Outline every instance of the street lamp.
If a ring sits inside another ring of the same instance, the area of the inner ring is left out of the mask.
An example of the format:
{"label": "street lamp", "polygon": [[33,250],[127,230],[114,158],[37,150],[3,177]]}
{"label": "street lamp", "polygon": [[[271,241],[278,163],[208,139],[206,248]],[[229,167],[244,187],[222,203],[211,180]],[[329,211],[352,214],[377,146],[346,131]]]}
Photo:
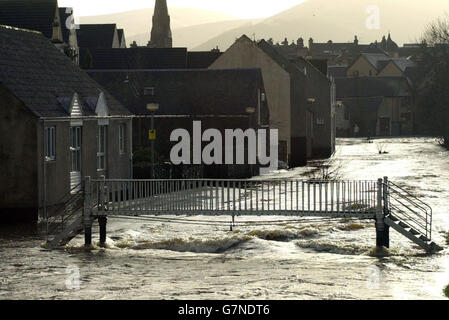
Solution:
{"label": "street lamp", "polygon": [[151,143],[151,161],[152,175],[152,179],[155,179],[155,157],[154,144],[155,138],[154,119],[155,111],[156,113],[159,109],[159,104],[155,103],[149,103],[151,104],[147,104],[147,110],[151,112],[151,131],[149,136]]}

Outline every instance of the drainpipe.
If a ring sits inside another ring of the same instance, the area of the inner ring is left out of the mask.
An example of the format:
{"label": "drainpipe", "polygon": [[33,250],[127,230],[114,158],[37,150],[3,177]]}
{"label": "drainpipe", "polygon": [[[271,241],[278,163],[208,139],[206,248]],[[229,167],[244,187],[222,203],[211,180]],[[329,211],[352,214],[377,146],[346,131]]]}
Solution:
{"label": "drainpipe", "polygon": [[134,158],[133,151],[133,147],[134,149],[133,142],[133,119],[131,119],[130,124],[131,124],[130,128],[129,132],[130,130],[129,139],[128,137],[129,142],[130,150],[129,148],[130,156],[130,178],[133,179],[134,179],[133,172],[133,156]]}
{"label": "drainpipe", "polygon": [[[46,143],[45,138],[45,119],[43,119],[42,123],[42,127],[43,131],[42,134],[43,140],[42,147],[42,162],[43,182],[42,202],[43,212],[43,216],[47,223],[48,219],[47,214],[47,210],[46,205],[47,207],[46,192],[46,184],[47,186],[46,179],[46,169],[45,148]],[[48,227],[48,222],[47,224],[47,229]]]}

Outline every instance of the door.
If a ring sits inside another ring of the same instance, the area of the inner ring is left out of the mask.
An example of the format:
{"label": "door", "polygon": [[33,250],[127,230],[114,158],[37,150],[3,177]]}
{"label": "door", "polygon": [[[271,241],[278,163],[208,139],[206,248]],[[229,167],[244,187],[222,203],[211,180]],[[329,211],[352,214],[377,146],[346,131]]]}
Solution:
{"label": "door", "polygon": [[70,145],[71,143],[70,152],[71,159],[70,178],[70,187],[73,194],[81,190],[81,137],[82,127],[70,127]]}

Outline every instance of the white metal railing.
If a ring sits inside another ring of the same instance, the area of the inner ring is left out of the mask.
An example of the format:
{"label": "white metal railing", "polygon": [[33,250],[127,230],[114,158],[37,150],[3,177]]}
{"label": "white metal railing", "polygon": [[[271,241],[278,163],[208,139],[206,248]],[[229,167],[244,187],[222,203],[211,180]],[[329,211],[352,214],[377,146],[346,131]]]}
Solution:
{"label": "white metal railing", "polygon": [[358,217],[374,218],[379,207],[378,200],[379,185],[377,181],[335,181],[267,180],[261,181],[247,180],[110,180],[99,179],[90,181],[90,201],[100,203],[96,208],[97,215],[184,215],[188,214],[207,215],[290,215]]}

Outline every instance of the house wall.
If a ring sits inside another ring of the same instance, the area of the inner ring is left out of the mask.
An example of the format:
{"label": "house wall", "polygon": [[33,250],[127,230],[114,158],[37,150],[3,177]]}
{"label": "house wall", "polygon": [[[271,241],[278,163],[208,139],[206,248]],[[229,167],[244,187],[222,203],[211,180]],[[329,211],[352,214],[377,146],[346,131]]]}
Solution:
{"label": "house wall", "polygon": [[308,105],[314,116],[313,132],[312,155],[315,158],[325,158],[331,156],[335,150],[335,112],[334,107],[336,100],[335,87],[329,79],[311,66],[308,66],[307,77],[306,98],[315,98],[315,103]]}
{"label": "house wall", "polygon": [[343,105],[337,106],[336,107],[336,112],[335,116],[336,122],[336,126],[337,136],[341,137],[345,137],[352,136],[353,132],[352,131],[350,115],[349,111],[346,106],[342,104]]}
{"label": "house wall", "polygon": [[[38,180],[37,187],[39,191],[38,204],[39,205],[41,218],[43,214],[44,197],[45,197],[47,206],[51,207],[57,204],[70,190],[70,178],[69,173],[70,163],[69,142],[70,144],[69,127],[69,123],[64,121],[49,121],[47,122],[39,121],[37,126],[36,135],[38,143],[37,146],[37,157],[36,159],[38,175]],[[44,131],[43,127],[55,127],[55,137],[56,141],[55,148],[55,161],[45,161],[45,180],[44,177]],[[46,186],[44,195],[44,185]]]}
{"label": "house wall", "polygon": [[7,89],[0,85],[0,137],[0,179],[0,222],[21,221],[32,221],[37,219],[37,212],[36,208],[38,199],[37,172],[36,162],[37,154],[36,123],[36,118],[30,111],[23,106],[22,102],[15,98]]}
{"label": "house wall", "polygon": [[117,29],[116,28],[114,33],[113,40],[112,48],[120,48],[120,40],[119,38]]}
{"label": "house wall", "polygon": [[379,72],[362,56],[361,55],[347,71],[347,75],[348,77],[352,77],[356,76],[354,72],[358,72],[357,76],[361,77],[368,76],[376,76]]}
{"label": "house wall", "polygon": [[[132,177],[132,121],[127,119],[120,120],[111,120],[108,131],[108,153],[109,151],[107,177],[111,179],[128,179]],[[119,127],[121,123],[126,124],[126,142],[125,146],[126,152],[122,154],[120,153],[119,142]]]}
{"label": "house wall", "polygon": [[[413,115],[411,107],[409,98],[405,97],[385,97],[382,105],[379,110],[378,114],[377,129],[377,135],[381,135],[380,124],[380,118],[390,118],[390,126],[389,135],[394,136],[404,135],[408,135],[413,133]],[[405,114],[409,114],[409,118],[405,117]]]}
{"label": "house wall", "polygon": [[[106,171],[97,171],[97,164],[98,140],[98,119],[83,120],[82,127],[81,170],[81,178],[89,176],[93,179],[97,179],[104,175],[107,179],[127,179],[132,177],[131,160],[132,154],[131,150],[132,146],[132,125],[130,119],[125,119],[109,120],[107,146],[107,162]],[[44,191],[43,193],[44,183],[46,187],[45,201],[49,213],[51,208],[61,203],[66,196],[70,193],[70,173],[71,169],[70,136],[70,121],[45,121],[45,127],[56,126],[56,160],[45,162],[46,180],[43,179],[43,130],[44,122],[38,123],[37,134],[38,146],[37,159],[38,182],[37,186],[39,190],[38,205],[40,208],[40,214],[43,218]],[[127,123],[127,134],[126,153],[120,155],[119,148],[119,123]]]}
{"label": "house wall", "polygon": [[[260,68],[262,72],[266,93],[270,114],[270,124],[271,128],[279,129],[279,136],[280,144],[286,143],[287,153],[291,154],[291,83],[290,74],[282,68],[251,41],[241,39],[232,46],[215,61],[210,67],[210,69],[249,68]],[[287,162],[289,160],[287,154],[283,154],[279,160]]]}
{"label": "house wall", "polygon": [[387,66],[379,72],[378,76],[381,77],[400,77],[404,76],[403,72],[399,69],[395,63],[391,61],[392,62],[389,62]]}
{"label": "house wall", "polygon": [[291,85],[291,119],[290,117],[291,125],[291,146],[289,160],[289,165],[292,167],[297,167],[306,165],[308,159],[312,158],[313,128],[313,115],[307,110],[305,102],[307,94],[306,92],[307,82],[306,77],[300,77],[297,75],[293,75]]}

